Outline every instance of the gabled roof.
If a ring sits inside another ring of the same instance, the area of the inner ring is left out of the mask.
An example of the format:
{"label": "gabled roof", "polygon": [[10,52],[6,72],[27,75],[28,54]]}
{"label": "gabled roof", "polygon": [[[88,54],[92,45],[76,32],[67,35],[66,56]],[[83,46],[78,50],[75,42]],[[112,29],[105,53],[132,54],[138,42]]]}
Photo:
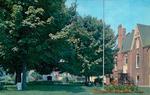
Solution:
{"label": "gabled roof", "polygon": [[[150,46],[150,25],[137,24],[137,27],[140,33],[142,43],[142,47],[145,47]],[[129,52],[127,51],[131,50],[131,48],[133,40],[134,33],[132,30],[132,32],[127,34],[125,38],[123,40],[121,51],[122,52]]]}
{"label": "gabled roof", "polygon": [[143,43],[143,47],[145,47],[150,46],[150,25],[137,24],[138,29],[140,33],[142,42]]}
{"label": "gabled roof", "polygon": [[123,52],[127,52],[127,51],[131,50],[132,42],[133,38],[133,34],[134,34],[132,31],[130,34],[129,32],[123,40],[122,47],[121,51]]}

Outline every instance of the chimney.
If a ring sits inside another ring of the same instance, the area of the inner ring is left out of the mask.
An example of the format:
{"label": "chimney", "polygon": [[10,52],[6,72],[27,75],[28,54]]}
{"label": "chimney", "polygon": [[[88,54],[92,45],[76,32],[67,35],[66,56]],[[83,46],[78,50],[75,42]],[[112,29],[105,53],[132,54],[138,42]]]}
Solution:
{"label": "chimney", "polygon": [[122,44],[123,40],[125,37],[126,33],[126,29],[124,28],[123,27],[121,23],[118,27],[118,45],[119,51],[122,47]]}

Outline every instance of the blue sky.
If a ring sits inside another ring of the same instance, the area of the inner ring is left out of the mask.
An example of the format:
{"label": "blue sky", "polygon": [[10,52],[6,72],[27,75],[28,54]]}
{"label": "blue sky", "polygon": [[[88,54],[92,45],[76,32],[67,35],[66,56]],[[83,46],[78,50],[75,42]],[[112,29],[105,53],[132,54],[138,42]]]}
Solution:
{"label": "blue sky", "polygon": [[[126,28],[127,32],[129,32],[133,29],[135,28],[137,23],[142,24],[146,24],[150,25],[150,0],[105,0],[105,6],[104,10],[105,16],[105,22],[110,25],[111,25],[111,27],[115,32],[116,34],[118,26],[120,24],[121,24]],[[78,11],[80,15],[85,16],[90,15],[94,17],[97,17],[98,19],[102,19],[102,13],[103,8],[102,4],[102,0],[77,0],[78,7],[77,10]],[[67,0],[66,5],[69,6],[70,6],[71,2],[73,2],[76,0]]]}

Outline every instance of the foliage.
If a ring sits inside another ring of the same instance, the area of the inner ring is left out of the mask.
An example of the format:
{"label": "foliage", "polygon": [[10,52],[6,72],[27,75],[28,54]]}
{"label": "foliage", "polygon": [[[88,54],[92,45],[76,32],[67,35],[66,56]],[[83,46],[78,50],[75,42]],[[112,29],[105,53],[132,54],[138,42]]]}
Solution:
{"label": "foliage", "polygon": [[[52,17],[50,17],[45,20],[44,21],[42,17],[44,13],[44,10],[41,8],[37,8],[34,6],[27,5],[23,5],[22,6],[23,2],[18,2],[18,4],[13,4],[11,10],[8,15],[11,17],[5,19],[1,19],[1,23],[0,27],[1,31],[0,34],[1,50],[0,48],[1,55],[1,59],[2,59],[1,63],[3,63],[5,68],[10,72],[14,72],[17,67],[17,65],[21,65],[19,68],[23,65],[20,64],[24,63],[30,63],[37,62],[34,57],[37,57],[38,48],[36,48],[40,45],[41,46],[42,44],[40,43],[41,41],[39,36],[43,34],[39,29],[39,28],[41,29],[45,27],[43,26],[50,24],[52,20]],[[13,0],[12,3],[14,3]],[[25,3],[28,4],[28,3],[29,2]],[[29,65],[31,64],[27,64]],[[15,60],[16,59],[18,60]]]}
{"label": "foliage", "polygon": [[[73,12],[72,7],[70,8],[66,8],[65,5],[65,0],[55,0],[55,2],[51,0],[36,0],[32,1],[28,0],[23,1],[21,0],[11,0],[13,1],[7,0],[1,0],[2,4],[4,4],[1,9],[2,14],[0,20],[1,24],[0,25],[0,30],[2,31],[0,34],[0,39],[1,45],[0,54],[1,62],[7,71],[14,73],[17,68],[21,68],[21,66],[15,66],[23,63],[23,62],[27,64],[29,70],[30,69],[36,69],[41,73],[50,73],[55,66],[55,63],[58,63],[59,59],[57,51],[61,51],[53,47],[58,46],[53,41],[49,41],[49,33],[54,33],[54,34],[60,31],[65,25],[69,23],[72,18]],[[43,69],[44,68],[46,68],[45,71],[39,71]],[[49,70],[49,67],[53,67],[51,68]],[[17,63],[16,61],[15,59],[17,59]]]}
{"label": "foliage", "polygon": [[[64,62],[60,63],[61,69],[72,74],[88,76],[95,76],[102,75],[102,56],[103,52],[102,47],[102,25],[102,21],[97,19],[90,16],[85,17],[83,18],[79,16],[77,16],[77,20],[73,22],[69,25],[62,29],[62,31],[54,35],[52,34],[49,35],[51,39],[52,40],[57,41],[64,40],[64,45],[69,45],[71,53],[70,51],[70,54],[67,50],[66,53],[64,49],[63,53],[64,52],[69,55],[67,56],[65,55],[63,59],[65,60]],[[106,73],[111,73],[111,71],[113,67],[113,49],[115,40],[114,39],[114,35],[110,27],[111,26],[105,25],[105,36],[106,34],[105,41],[105,68]]]}
{"label": "foliage", "polygon": [[[31,69],[36,69],[41,73],[47,73],[48,71],[44,72],[39,71],[39,66],[40,68],[41,63],[52,64],[58,63],[56,57],[57,59],[56,53],[52,53],[53,51],[58,52],[50,45],[54,43],[50,41],[49,40],[49,33],[55,33],[61,30],[70,20],[69,13],[69,9],[66,9],[64,5],[65,5],[65,0],[55,0],[55,3],[51,0],[0,0],[1,4],[3,4],[0,9],[1,14],[0,17],[0,57],[1,61],[0,63],[4,68],[7,72],[12,73],[16,72],[16,79],[19,83],[21,80],[21,73],[23,73],[23,81],[25,81],[26,73],[26,69],[30,70]],[[44,70],[49,70],[49,74],[52,70],[53,69],[46,69]],[[50,66],[55,67],[52,65],[48,65],[47,68],[52,68],[48,66]],[[26,82],[22,82],[23,84]],[[51,43],[46,43],[49,42]]]}
{"label": "foliage", "polygon": [[[0,3],[0,46],[0,63],[4,68],[7,72],[12,73],[16,72],[17,76],[21,78],[21,73],[25,74],[25,70],[35,69],[38,73],[43,74],[49,74],[52,70],[58,69],[62,72],[68,72],[71,74],[88,77],[91,76],[97,76],[102,75],[102,56],[103,52],[102,47],[103,34],[102,30],[103,26],[103,21],[96,18],[90,16],[82,17],[76,12],[76,6],[75,2],[70,8],[65,8],[65,0],[1,0]],[[114,35],[112,30],[109,25],[105,25],[105,69],[106,73],[111,73],[113,66],[113,57],[114,51],[113,49],[115,40],[114,39]],[[25,79],[25,75],[22,77]]]}
{"label": "foliage", "polygon": [[110,86],[105,86],[105,90],[112,91],[125,91],[134,92],[138,91],[138,87],[133,85],[134,86],[126,85],[117,85],[119,86],[113,85],[108,85]]}

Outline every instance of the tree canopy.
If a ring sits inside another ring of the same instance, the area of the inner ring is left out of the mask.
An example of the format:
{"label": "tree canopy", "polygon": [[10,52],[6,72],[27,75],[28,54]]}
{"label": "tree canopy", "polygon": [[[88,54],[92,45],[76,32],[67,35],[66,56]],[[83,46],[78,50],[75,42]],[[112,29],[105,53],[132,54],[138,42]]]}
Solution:
{"label": "tree canopy", "polygon": [[[16,80],[21,82],[21,72],[25,76],[26,70],[34,69],[41,74],[48,74],[52,71],[57,68],[62,72],[68,72],[75,75],[83,75],[88,77],[91,76],[97,76],[102,75],[102,56],[103,52],[102,47],[103,39],[102,35],[103,21],[96,18],[90,16],[82,17],[76,12],[76,5],[74,2],[70,8],[65,7],[65,0],[0,0],[0,59],[1,59],[0,63],[8,73],[16,73]],[[113,65],[113,49],[115,41],[113,32],[109,25],[105,24],[105,68],[106,73],[110,73],[112,69]]]}
{"label": "tree canopy", "polygon": [[[67,26],[60,32],[55,35],[50,34],[52,40],[57,41],[62,40],[67,43],[67,46],[69,43],[70,51],[73,53],[67,57],[64,58],[65,61],[62,63],[60,63],[60,66],[63,72],[64,71],[69,72],[73,74],[88,76],[97,76],[102,75],[102,70],[103,66],[102,64],[103,46],[103,31],[102,33],[103,24],[102,20],[99,20],[90,16],[82,17],[78,16],[76,22],[74,22]],[[113,51],[114,43],[115,41],[113,32],[109,25],[105,25],[105,68],[105,73],[111,73],[111,71],[113,67]]]}

